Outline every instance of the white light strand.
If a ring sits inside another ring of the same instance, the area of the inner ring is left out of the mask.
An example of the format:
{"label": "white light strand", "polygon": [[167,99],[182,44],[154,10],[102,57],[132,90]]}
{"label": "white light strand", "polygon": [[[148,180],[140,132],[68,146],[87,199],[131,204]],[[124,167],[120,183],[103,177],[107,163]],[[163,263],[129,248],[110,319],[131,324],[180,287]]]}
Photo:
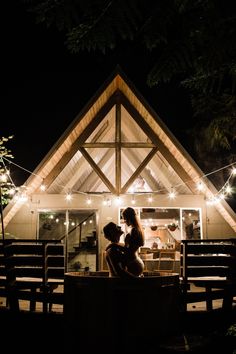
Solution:
{"label": "white light strand", "polygon": [[[204,186],[203,179],[222,170],[233,166],[233,168],[227,180],[222,187],[214,196],[207,200],[207,204],[215,204],[219,202],[224,199],[232,193],[232,190],[230,185],[230,181],[232,177],[236,176],[236,166],[235,168],[236,162],[227,165],[196,178],[185,182],[186,183],[180,183],[172,186],[171,190],[168,194],[170,199],[174,199],[176,196],[176,188],[181,186],[189,182],[196,180],[196,189],[203,192],[205,188]],[[7,171],[6,164],[5,166],[4,160],[27,172],[31,175],[33,175],[42,179],[42,185],[40,186],[40,190],[45,191],[46,187],[43,183],[44,179],[39,175],[15,163],[4,156],[0,156],[2,162],[5,170]],[[71,199],[72,194],[80,194],[88,196],[87,201],[88,204],[91,203],[91,195],[98,196],[98,193],[92,194],[94,193],[88,193],[70,189],[70,193],[66,193],[66,199]],[[157,193],[166,192],[166,189],[162,188],[164,189],[155,190],[151,192],[136,192],[132,191],[132,193],[126,193],[133,195],[132,202],[135,203],[134,196],[141,195],[150,194],[149,199],[152,198],[152,195]],[[12,184],[13,184],[15,189],[19,189],[15,185],[10,176],[10,174],[8,174]],[[65,188],[65,186],[60,184],[56,183],[59,187]],[[117,201],[121,202],[120,198],[121,197],[117,196]],[[104,199],[103,203],[106,204],[108,199]],[[104,196],[104,192],[99,195]]]}
{"label": "white light strand", "polygon": [[216,204],[228,197],[228,196],[232,194],[232,188],[230,184],[230,180],[234,177],[236,176],[236,169],[234,166],[228,178],[220,190],[212,197],[206,200],[207,204],[212,205]]}

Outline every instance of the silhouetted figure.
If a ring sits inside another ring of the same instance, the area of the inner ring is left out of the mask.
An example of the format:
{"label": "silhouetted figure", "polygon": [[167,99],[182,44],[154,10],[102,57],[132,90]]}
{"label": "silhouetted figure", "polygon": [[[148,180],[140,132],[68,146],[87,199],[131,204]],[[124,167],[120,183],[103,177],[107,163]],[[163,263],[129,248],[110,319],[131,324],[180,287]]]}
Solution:
{"label": "silhouetted figure", "polygon": [[193,239],[194,234],[193,231],[193,223],[188,224],[185,228],[186,232],[186,239]]}
{"label": "silhouetted figure", "polygon": [[131,227],[130,233],[125,236],[125,246],[127,249],[126,258],[127,256],[127,267],[129,272],[137,276],[142,276],[144,268],[144,264],[138,253],[139,247],[144,246],[144,234],[139,220],[136,214],[134,209],[128,206],[123,212],[124,221],[127,225],[127,226]]}
{"label": "silhouetted figure", "polygon": [[109,222],[103,229],[105,238],[111,242],[106,249],[106,260],[109,268],[110,276],[130,277],[136,277],[128,271],[127,266],[127,250],[124,246],[119,243],[120,237],[123,233],[123,232],[119,226],[112,222]]}

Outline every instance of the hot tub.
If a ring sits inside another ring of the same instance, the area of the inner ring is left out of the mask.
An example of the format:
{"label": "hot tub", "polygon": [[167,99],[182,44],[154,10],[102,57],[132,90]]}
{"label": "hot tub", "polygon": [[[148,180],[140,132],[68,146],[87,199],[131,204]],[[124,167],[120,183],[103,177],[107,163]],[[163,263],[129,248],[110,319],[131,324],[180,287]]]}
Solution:
{"label": "hot tub", "polygon": [[167,273],[159,274],[155,272],[146,272],[143,278],[125,279],[114,277],[109,277],[107,272],[94,272],[90,274],[83,274],[76,272],[65,273],[65,298],[64,311],[67,336],[70,338],[70,344],[75,345],[71,343],[79,338],[91,338],[92,341],[96,338],[110,338],[119,336],[129,338],[133,337],[138,338],[147,337],[154,340],[167,335],[174,335],[179,328],[179,274]]}

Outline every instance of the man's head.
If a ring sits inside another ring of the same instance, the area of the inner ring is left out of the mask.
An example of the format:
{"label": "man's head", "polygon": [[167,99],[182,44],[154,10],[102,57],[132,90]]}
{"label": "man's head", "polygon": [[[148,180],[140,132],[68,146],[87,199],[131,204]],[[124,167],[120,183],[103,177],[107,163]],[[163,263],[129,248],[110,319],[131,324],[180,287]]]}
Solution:
{"label": "man's head", "polygon": [[104,235],[105,238],[112,242],[119,242],[120,237],[123,233],[120,226],[116,225],[114,222],[110,222],[106,225],[105,225],[103,229]]}

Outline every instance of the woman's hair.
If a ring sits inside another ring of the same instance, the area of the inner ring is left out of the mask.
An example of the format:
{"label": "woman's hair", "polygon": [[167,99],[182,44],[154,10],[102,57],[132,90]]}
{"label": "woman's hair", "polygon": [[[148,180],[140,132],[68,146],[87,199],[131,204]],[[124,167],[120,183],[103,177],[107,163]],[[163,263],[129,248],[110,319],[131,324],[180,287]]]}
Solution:
{"label": "woman's hair", "polygon": [[140,224],[135,211],[133,208],[129,207],[127,207],[123,212],[123,218],[132,225],[135,226],[140,226]]}
{"label": "woman's hair", "polygon": [[123,218],[131,225],[139,230],[141,235],[144,241],[144,235],[142,227],[139,219],[135,211],[132,207],[127,207],[123,212]]}
{"label": "woman's hair", "polygon": [[122,235],[123,232],[122,232],[120,227],[114,223],[113,222],[109,222],[109,223],[105,225],[103,229],[104,235],[105,238],[112,242],[116,242],[117,240],[117,235],[119,231],[119,235]]}

